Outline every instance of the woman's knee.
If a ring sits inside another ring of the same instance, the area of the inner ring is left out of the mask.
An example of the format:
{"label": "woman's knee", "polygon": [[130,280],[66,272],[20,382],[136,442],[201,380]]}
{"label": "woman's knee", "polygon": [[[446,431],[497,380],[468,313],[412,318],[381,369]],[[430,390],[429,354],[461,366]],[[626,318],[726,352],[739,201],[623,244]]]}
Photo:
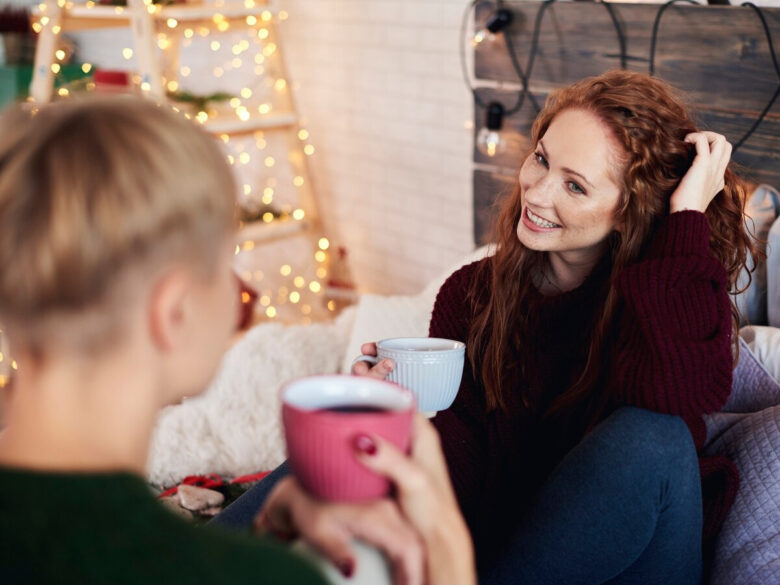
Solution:
{"label": "woman's knee", "polygon": [[692,437],[688,428],[681,418],[634,407],[624,407],[615,411],[602,423],[610,436],[610,441],[617,441],[626,451],[643,460],[649,465],[658,464],[665,466],[672,462],[677,466],[698,466],[696,452]]}

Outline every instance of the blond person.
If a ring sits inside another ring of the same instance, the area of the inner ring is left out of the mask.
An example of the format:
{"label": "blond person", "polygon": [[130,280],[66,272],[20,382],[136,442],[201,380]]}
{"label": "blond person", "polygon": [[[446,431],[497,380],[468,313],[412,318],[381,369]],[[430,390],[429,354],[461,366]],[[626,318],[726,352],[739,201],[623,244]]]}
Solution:
{"label": "blond person", "polygon": [[[20,108],[4,114],[0,127],[0,315],[20,367],[6,405],[5,427],[0,434],[0,571],[4,582],[77,584],[224,583],[321,584],[324,578],[311,565],[271,539],[228,533],[214,527],[194,528],[156,503],[143,478],[150,437],[159,409],[205,389],[236,324],[238,295],[231,265],[236,223],[233,177],[213,139],[170,110],[132,97],[47,105],[36,114]],[[426,501],[435,501],[454,518],[460,518],[433,429],[422,425],[416,435],[414,457],[408,459],[385,444],[368,465],[401,482],[391,467],[403,463],[418,481],[400,492],[401,498],[336,509],[312,525],[312,500],[291,481],[292,495],[281,503],[289,513],[284,529],[301,533],[348,574],[354,566],[349,540],[357,536],[383,549],[393,561],[396,583],[422,583],[425,558],[447,558],[449,549],[471,551],[467,533],[444,542],[431,542],[412,516]],[[329,545],[335,534],[342,546]]]}

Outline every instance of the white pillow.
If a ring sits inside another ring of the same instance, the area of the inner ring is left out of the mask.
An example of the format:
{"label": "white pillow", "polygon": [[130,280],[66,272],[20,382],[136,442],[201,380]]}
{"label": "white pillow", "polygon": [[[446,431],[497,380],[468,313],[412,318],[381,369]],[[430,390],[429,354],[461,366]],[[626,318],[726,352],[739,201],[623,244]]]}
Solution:
{"label": "white pillow", "polygon": [[740,331],[740,337],[745,341],[747,345],[762,365],[773,378],[780,383],[780,328],[776,327],[756,326],[743,327]]}
{"label": "white pillow", "polygon": [[771,227],[768,235],[767,246],[767,287],[768,321],[769,325],[776,327],[780,327],[780,218],[778,218]]}
{"label": "white pillow", "polygon": [[[745,225],[749,233],[755,237],[755,244],[763,251],[768,251],[766,243],[770,229],[780,211],[780,195],[775,189],[768,185],[759,185],[747,199],[745,211]],[[748,257],[748,264],[751,268],[755,265],[749,287],[737,296],[735,300],[743,319],[743,324],[766,325],[768,321],[767,290],[768,263],[764,261],[755,264],[753,257]],[[750,276],[746,268],[739,276],[737,284],[738,288],[746,287]]]}

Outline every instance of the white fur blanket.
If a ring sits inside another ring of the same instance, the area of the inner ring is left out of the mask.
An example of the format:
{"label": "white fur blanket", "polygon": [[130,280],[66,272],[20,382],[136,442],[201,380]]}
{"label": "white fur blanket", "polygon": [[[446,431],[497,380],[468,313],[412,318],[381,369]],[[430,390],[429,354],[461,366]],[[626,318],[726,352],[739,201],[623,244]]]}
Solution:
{"label": "white fur blanket", "polygon": [[157,485],[168,486],[176,484],[187,475],[215,473],[229,477],[275,468],[286,457],[280,420],[279,388],[286,382],[300,376],[338,371],[352,327],[355,309],[347,308],[335,321],[304,326],[285,326],[280,323],[264,323],[253,328],[225,354],[215,379],[203,395],[185,400],[182,404],[168,407],[161,412],[152,441],[147,469],[149,481]]}

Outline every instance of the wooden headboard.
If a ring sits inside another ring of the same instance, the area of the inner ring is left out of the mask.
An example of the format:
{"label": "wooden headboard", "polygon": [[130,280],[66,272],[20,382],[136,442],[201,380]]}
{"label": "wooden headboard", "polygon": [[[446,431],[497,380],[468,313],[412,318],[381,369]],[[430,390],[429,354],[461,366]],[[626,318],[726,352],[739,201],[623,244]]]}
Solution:
{"label": "wooden headboard", "polygon": [[[777,90],[780,80],[776,74],[762,25],[755,11],[748,7],[675,4],[666,8],[659,23],[654,62],[656,75],[677,87],[693,107],[697,122],[703,127],[722,133],[734,144],[746,133]],[[473,184],[474,200],[474,236],[476,244],[487,241],[494,214],[496,199],[514,187],[521,157],[529,147],[530,128],[537,112],[530,97],[540,106],[551,89],[621,66],[620,42],[611,17],[604,3],[584,2],[553,3],[547,7],[539,30],[538,49],[529,82],[529,94],[520,110],[504,120],[502,129],[508,138],[507,152],[490,158],[475,148]],[[777,99],[761,124],[733,156],[747,179],[780,187],[780,99]],[[503,40],[499,39],[492,44],[482,43],[474,51],[474,69],[480,101],[487,103],[496,99],[509,108],[515,104],[521,85]],[[648,72],[653,25],[661,5],[653,4],[615,4],[610,5],[625,40],[625,64],[627,69]],[[526,68],[536,16],[543,4],[536,2],[504,2],[515,16],[507,32],[521,68]],[[780,8],[762,8],[775,45],[775,51],[780,51]],[[496,7],[493,3],[479,3],[474,17],[477,23],[483,23]],[[484,124],[484,108],[475,103],[475,135]]]}

